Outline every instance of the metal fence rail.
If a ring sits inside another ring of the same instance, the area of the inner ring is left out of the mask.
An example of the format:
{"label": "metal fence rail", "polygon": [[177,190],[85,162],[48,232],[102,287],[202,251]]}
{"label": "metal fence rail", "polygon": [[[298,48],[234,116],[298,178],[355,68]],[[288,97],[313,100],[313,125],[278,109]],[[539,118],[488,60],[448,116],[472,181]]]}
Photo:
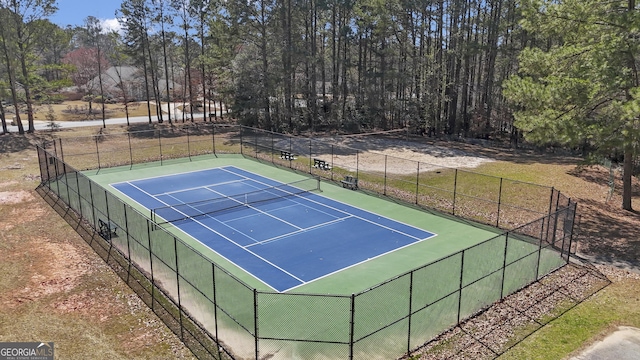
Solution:
{"label": "metal fence rail", "polygon": [[[150,305],[176,334],[200,357],[209,358],[339,359],[378,358],[385,359],[397,357],[422,344],[500,299],[515,292],[567,263],[569,256],[576,204],[555,189],[454,169],[442,169],[414,162],[416,173],[405,176],[363,168],[359,161],[360,151],[248,128],[201,126],[60,140],[38,147],[42,187],[53,193],[82,219],[102,235],[106,253],[117,253],[125,266],[136,268],[149,282]],[[170,161],[175,158],[218,155],[224,153],[238,153],[335,181],[348,174],[358,177],[361,189],[407,200],[420,206],[432,206],[454,215],[509,229],[490,239],[439,260],[427,264],[356,294],[332,295],[266,292],[252,288],[121,200],[74,168],[99,169],[117,165],[133,166],[149,161]],[[314,168],[314,159],[321,158],[330,165],[325,169]],[[280,158],[282,150],[297,157]],[[390,158],[381,154],[385,164]],[[83,149],[75,153],[69,149]]]}

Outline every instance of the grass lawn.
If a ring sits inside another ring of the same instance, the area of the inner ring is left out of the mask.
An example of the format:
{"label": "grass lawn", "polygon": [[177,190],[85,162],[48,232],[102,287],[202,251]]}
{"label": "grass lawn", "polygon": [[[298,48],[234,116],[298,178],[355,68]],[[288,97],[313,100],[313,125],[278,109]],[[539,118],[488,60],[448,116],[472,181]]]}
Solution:
{"label": "grass lawn", "polygon": [[616,330],[618,326],[630,326],[640,328],[640,275],[621,272],[615,272],[605,268],[600,269],[614,282],[590,298],[551,322],[517,345],[512,349],[498,358],[502,360],[530,359],[543,360],[561,359],[571,355],[577,355],[590,344],[602,338]]}
{"label": "grass lawn", "polygon": [[[78,101],[66,101],[60,104],[53,104],[49,105],[43,104],[34,107],[34,120],[48,121],[47,115],[49,114],[51,107],[55,121],[76,121],[102,119],[102,104],[97,103],[93,103],[91,113],[89,113],[89,103],[84,101],[76,100]],[[105,114],[106,118],[122,118],[126,117],[125,106],[122,104],[105,104]],[[144,116],[148,114],[146,102],[133,102],[128,104],[129,112],[129,117]],[[26,121],[27,117],[26,110],[21,115],[21,120]],[[155,108],[152,103],[151,110],[152,115],[156,115],[157,113]]]}

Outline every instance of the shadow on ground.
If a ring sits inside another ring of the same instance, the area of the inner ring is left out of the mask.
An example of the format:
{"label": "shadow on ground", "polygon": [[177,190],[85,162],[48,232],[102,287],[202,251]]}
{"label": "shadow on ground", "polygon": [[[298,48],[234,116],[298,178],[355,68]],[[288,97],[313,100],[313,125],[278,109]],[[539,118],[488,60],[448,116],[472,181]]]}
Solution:
{"label": "shadow on ground", "polygon": [[21,135],[14,133],[7,133],[9,134],[0,135],[0,153],[11,153],[18,152],[22,151],[26,149],[35,149],[35,144],[40,143],[46,139],[50,138],[50,136],[39,134],[27,134]]}
{"label": "shadow on ground", "polygon": [[536,332],[544,326],[611,284],[607,277],[590,264],[576,260],[523,289],[494,304],[488,309],[434,339],[402,359],[408,359],[419,355],[423,358],[432,359],[492,359],[496,358]]}

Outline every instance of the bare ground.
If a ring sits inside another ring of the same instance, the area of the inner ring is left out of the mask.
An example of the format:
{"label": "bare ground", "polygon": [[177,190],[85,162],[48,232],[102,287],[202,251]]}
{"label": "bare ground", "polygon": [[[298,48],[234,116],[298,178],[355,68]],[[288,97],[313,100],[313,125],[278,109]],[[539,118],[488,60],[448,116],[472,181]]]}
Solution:
{"label": "bare ground", "polygon": [[192,354],[181,342],[120,279],[66,222],[45,203],[34,190],[39,182],[36,153],[32,148],[5,144],[14,136],[2,136],[0,140],[0,147],[15,150],[0,153],[0,249],[2,256],[0,267],[0,341],[53,341],[57,359],[124,359],[193,358]]}

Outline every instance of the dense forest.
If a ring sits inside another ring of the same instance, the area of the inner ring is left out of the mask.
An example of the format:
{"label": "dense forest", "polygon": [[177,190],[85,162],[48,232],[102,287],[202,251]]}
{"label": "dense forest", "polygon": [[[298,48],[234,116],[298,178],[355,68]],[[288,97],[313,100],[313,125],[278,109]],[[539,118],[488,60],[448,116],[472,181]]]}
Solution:
{"label": "dense forest", "polygon": [[[54,1],[3,0],[0,15],[2,50],[0,77],[2,93],[0,97],[27,104],[52,96],[59,87],[72,85],[72,79],[86,82],[111,65],[133,65],[143,70],[150,99],[169,101],[196,100],[212,97],[225,102],[242,123],[278,131],[378,128],[387,129],[409,126],[412,130],[437,134],[484,136],[511,133],[513,118],[501,92],[501,82],[516,71],[518,53],[532,40],[518,25],[520,17],[515,0],[468,1],[452,0],[419,1],[337,0],[263,0],[247,2],[222,2],[207,0],[125,0],[117,14],[123,26],[121,33],[104,33],[97,18],[88,17],[81,28],[60,28],[46,19],[55,9]],[[163,78],[182,85],[179,94],[163,88]],[[84,47],[84,63],[70,61]],[[29,117],[29,108],[22,110]]]}
{"label": "dense forest", "polygon": [[[24,116],[28,121],[28,132],[33,132],[33,105],[64,100],[61,90],[75,85],[89,103],[146,101],[150,113],[154,105],[160,121],[177,121],[160,110],[161,102],[183,102],[191,120],[196,110],[217,116],[225,104],[239,123],[280,132],[298,133],[308,131],[357,131],[404,128],[427,136],[472,137],[515,142],[524,139],[544,144],[558,144],[625,161],[625,189],[630,197],[630,179],[640,136],[640,83],[637,70],[640,57],[640,18],[635,0],[418,0],[262,0],[240,1],[198,0],[123,0],[115,15],[123,28],[118,33],[104,30],[99,19],[87,16],[83,26],[62,28],[46,19],[57,10],[55,0],[0,0],[0,116],[6,133],[6,119],[14,117],[22,134]],[[120,94],[106,91],[108,69]],[[133,68],[138,76],[123,74]]]}

